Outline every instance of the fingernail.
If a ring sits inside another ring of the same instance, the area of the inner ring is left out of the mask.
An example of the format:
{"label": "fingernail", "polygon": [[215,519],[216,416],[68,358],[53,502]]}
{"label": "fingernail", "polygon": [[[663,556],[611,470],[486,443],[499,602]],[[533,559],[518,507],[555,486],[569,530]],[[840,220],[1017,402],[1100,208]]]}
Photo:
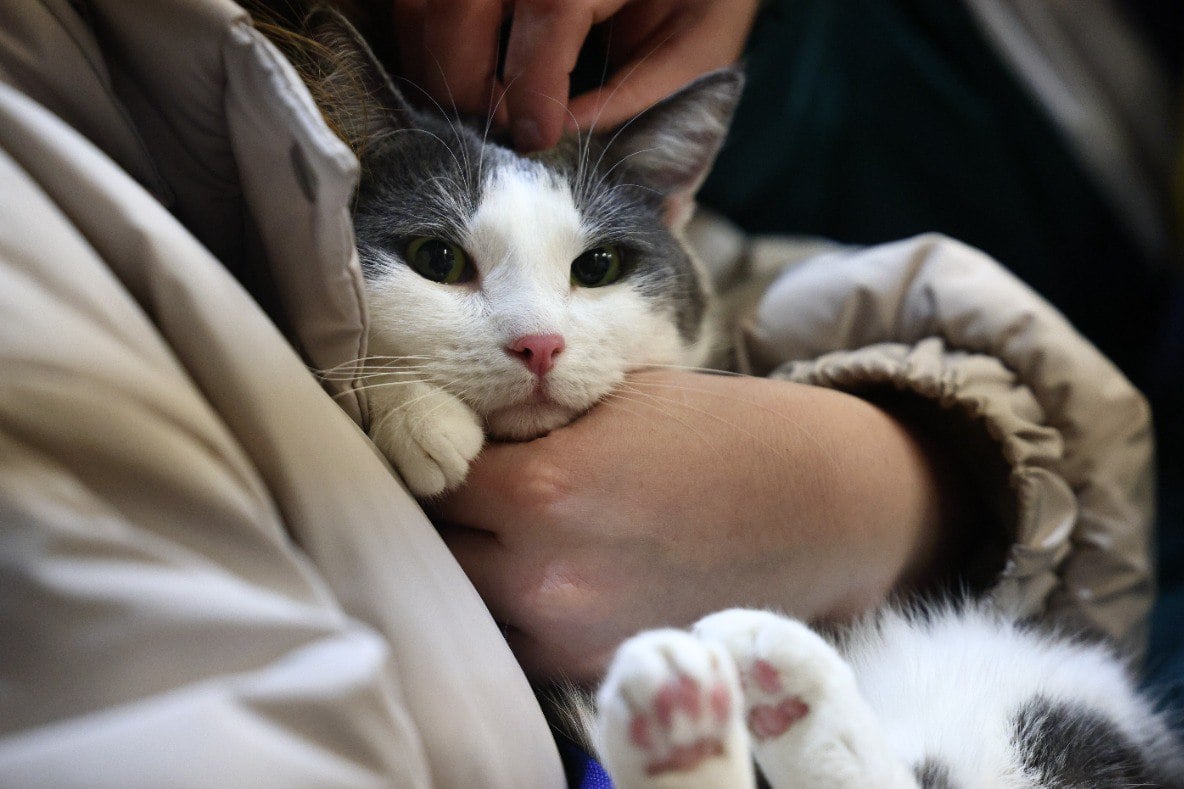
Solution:
{"label": "fingernail", "polygon": [[531,152],[541,149],[543,145],[542,136],[537,122],[528,118],[521,118],[514,121],[513,126],[513,135],[515,147],[524,152]]}

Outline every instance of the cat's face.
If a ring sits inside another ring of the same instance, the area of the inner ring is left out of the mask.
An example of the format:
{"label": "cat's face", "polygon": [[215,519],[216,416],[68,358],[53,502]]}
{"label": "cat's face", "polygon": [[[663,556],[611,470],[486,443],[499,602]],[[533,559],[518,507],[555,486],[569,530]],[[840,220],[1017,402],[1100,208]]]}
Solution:
{"label": "cat's face", "polygon": [[694,191],[718,149],[741,86],[737,72],[722,72],[708,77],[647,112],[616,135],[566,140],[553,151],[526,158],[484,139],[478,129],[411,109],[381,73],[371,75],[369,101],[382,96],[382,116],[368,117],[360,150],[363,173],[355,208],[355,225],[370,318],[369,353],[380,365],[384,358],[460,398],[484,420],[488,434],[498,438],[529,439],[566,424],[618,386],[627,372],[650,365],[700,365],[710,347],[705,290],[700,271],[677,236]]}

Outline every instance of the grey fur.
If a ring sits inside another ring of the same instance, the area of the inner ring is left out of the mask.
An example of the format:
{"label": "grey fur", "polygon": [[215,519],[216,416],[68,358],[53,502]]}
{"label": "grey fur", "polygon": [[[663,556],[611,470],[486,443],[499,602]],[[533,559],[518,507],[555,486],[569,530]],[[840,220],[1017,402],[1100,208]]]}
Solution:
{"label": "grey fur", "polygon": [[1158,721],[1150,720],[1141,740],[1133,740],[1121,731],[1116,724],[1097,712],[1079,704],[1056,702],[1037,696],[1021,709],[1015,717],[1013,741],[1021,757],[1023,768],[1042,786],[1051,789],[1092,788],[1103,789],[1138,786],[1179,787],[1184,780],[1184,774],[1179,773],[1179,757],[1165,750],[1172,746],[1170,739],[1158,731]]}
{"label": "grey fur", "polygon": [[919,784],[922,789],[957,789],[951,781],[948,767],[940,762],[930,758],[913,768],[914,773]]}

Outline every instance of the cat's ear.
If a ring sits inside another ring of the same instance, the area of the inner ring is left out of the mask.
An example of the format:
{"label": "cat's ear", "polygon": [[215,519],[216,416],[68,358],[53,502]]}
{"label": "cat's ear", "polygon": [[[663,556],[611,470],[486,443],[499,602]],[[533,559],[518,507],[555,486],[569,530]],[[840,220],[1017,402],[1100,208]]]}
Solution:
{"label": "cat's ear", "polygon": [[353,25],[340,13],[332,8],[318,7],[305,18],[303,26],[304,44],[294,53],[286,51],[303,78],[330,127],[359,155],[369,141],[382,134],[415,126],[414,111],[393,83],[388,74],[369,46]]}
{"label": "cat's ear", "polygon": [[610,135],[605,160],[612,166],[619,166],[634,180],[663,195],[666,223],[674,228],[681,228],[690,217],[694,203],[694,195],[706,177],[724,140],[743,88],[743,73],[737,68],[726,68],[703,76],[640,114]]}

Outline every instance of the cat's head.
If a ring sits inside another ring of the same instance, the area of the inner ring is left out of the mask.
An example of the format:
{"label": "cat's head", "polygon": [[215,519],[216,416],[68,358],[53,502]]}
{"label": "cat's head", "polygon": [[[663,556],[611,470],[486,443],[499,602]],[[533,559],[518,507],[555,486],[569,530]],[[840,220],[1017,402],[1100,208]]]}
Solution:
{"label": "cat's head", "polygon": [[629,371],[652,365],[700,365],[713,339],[708,327],[706,287],[701,272],[679,237],[696,192],[722,142],[743,82],[738,70],[710,73],[610,133],[569,137],[551,151],[525,157],[488,140],[481,126],[412,108],[353,30],[335,14],[321,14],[309,30],[345,67],[323,91],[333,96],[325,112],[360,156],[362,171],[354,220],[370,315],[369,354],[404,359],[401,365],[460,398],[484,419],[490,436],[526,440],[570,422],[619,384]]}

